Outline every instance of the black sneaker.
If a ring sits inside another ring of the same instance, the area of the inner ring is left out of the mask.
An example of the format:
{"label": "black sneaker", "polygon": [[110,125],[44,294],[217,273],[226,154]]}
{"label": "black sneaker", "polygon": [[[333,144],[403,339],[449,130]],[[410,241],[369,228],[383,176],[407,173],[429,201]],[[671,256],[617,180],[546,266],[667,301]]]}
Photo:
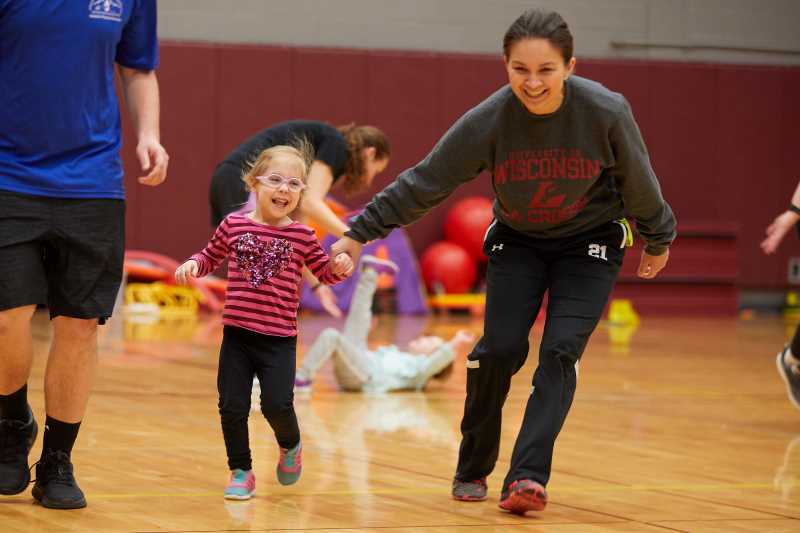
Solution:
{"label": "black sneaker", "polygon": [[48,451],[42,460],[36,464],[36,479],[32,494],[35,499],[40,502],[42,506],[55,509],[74,509],[86,507],[86,501],[83,493],[76,483],[73,472],[73,467],[68,454],[62,451]]}
{"label": "black sneaker", "polygon": [[32,414],[29,409],[30,417],[29,422],[11,419],[0,419],[0,494],[7,495],[13,495],[24,491],[30,482],[30,472],[28,462],[28,454],[37,436],[38,427]]}
{"label": "black sneaker", "polygon": [[483,501],[487,499],[487,486],[486,477],[485,477],[471,481],[463,481],[456,479],[453,480],[451,492],[453,499],[461,501]]}
{"label": "black sneaker", "polygon": [[790,348],[787,344],[782,351],[778,354],[776,362],[777,368],[780,374],[786,383],[788,396],[793,405],[800,410],[800,365],[795,364],[793,365],[787,362],[787,356]]}

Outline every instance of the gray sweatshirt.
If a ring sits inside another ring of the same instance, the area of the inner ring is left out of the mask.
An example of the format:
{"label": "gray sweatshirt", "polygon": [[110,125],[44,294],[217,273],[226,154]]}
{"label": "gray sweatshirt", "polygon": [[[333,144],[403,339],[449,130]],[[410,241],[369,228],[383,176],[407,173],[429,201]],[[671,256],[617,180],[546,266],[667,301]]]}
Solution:
{"label": "gray sweatshirt", "polygon": [[646,251],[654,256],[664,253],[676,236],[674,215],[663,198],[644,143],[628,103],[623,96],[585,78],[573,76],[567,80],[564,102],[556,112],[548,115],[535,115],[529,112],[506,85],[461,117],[438,142],[424,160],[400,174],[396,180],[375,196],[362,213],[351,221],[351,229],[345,234],[362,243],[386,236],[393,228],[413,223],[449,196],[455,188],[486,170],[490,172],[495,196],[494,217],[519,232],[535,238],[554,238],[575,235],[624,216],[635,218],[638,231],[647,243]]}

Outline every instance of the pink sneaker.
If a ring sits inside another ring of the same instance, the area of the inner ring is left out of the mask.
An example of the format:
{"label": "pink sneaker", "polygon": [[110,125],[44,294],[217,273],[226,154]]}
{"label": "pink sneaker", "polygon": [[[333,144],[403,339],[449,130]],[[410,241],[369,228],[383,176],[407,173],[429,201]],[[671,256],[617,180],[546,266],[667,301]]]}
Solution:
{"label": "pink sneaker", "polygon": [[545,488],[540,484],[529,479],[523,479],[512,482],[509,486],[508,489],[501,494],[501,499],[499,503],[499,508],[509,511],[514,514],[523,515],[528,511],[541,511],[547,506],[548,498]]}
{"label": "pink sneaker", "polygon": [[300,441],[296,446],[290,449],[280,448],[280,458],[276,470],[277,479],[283,485],[291,485],[297,482],[300,477],[302,469],[302,447]]}
{"label": "pink sneaker", "polygon": [[252,470],[245,471],[240,469],[236,469],[231,472],[230,481],[224,491],[224,495],[225,499],[240,500],[249,500],[255,493],[255,477]]}

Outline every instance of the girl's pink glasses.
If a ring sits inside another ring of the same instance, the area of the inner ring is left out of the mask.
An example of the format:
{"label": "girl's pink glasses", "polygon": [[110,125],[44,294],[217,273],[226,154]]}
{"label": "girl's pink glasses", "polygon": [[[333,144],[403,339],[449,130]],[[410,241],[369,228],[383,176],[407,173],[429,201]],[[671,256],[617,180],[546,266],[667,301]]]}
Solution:
{"label": "girl's pink glasses", "polygon": [[255,179],[269,188],[278,189],[285,183],[291,192],[299,192],[306,188],[306,184],[300,179],[296,177],[289,177],[276,173],[272,173],[265,176],[256,176]]}

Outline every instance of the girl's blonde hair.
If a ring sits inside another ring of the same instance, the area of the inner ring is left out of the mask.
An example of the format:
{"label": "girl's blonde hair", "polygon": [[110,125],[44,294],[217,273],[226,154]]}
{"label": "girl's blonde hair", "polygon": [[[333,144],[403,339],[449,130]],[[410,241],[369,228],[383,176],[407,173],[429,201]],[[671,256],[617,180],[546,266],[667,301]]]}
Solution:
{"label": "girl's blonde hair", "polygon": [[305,182],[313,160],[313,147],[304,137],[293,140],[292,145],[277,145],[263,150],[252,160],[248,164],[248,168],[245,172],[242,177],[248,191],[253,191],[257,182],[256,177],[263,175],[273,159],[282,156],[292,158],[296,158],[301,171],[301,175],[295,176]]}

